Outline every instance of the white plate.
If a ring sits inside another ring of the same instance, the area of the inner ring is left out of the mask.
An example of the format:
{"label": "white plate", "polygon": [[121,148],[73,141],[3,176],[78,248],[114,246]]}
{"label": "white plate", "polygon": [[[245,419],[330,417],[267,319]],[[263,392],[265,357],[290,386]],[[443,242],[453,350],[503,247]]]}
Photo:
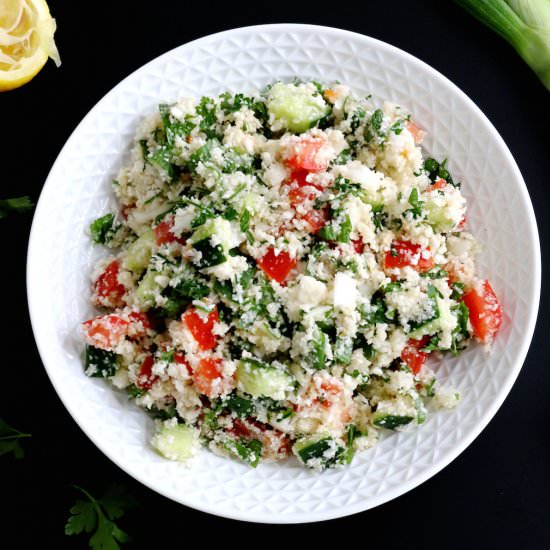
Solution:
{"label": "white plate", "polygon": [[[471,443],[501,406],[522,366],[534,329],[540,292],[540,256],[536,223],[525,184],[511,154],[493,126],[469,98],[438,72],[403,51],[368,37],[336,29],[302,25],[272,25],[237,29],[206,37],[170,51],[133,73],[104,97],[82,121],[64,147],[50,173],[36,209],[28,252],[28,299],[36,342],[50,379],[69,412],[94,443],[122,469],[152,489],[183,504],[218,515],[245,520],[274,523],[295,523],[335,518],[371,508],[408,491],[441,470]],[[278,79],[291,79],[295,76],[323,81],[340,80],[360,94],[372,93],[376,99],[388,99],[407,106],[429,134],[425,148],[437,158],[448,157],[450,169],[469,200],[469,225],[485,249],[479,258],[479,272],[491,280],[506,313],[491,356],[475,345],[457,359],[446,358],[439,368],[439,378],[461,389],[464,400],[457,409],[432,415],[418,430],[386,436],[374,449],[358,455],[348,469],[317,474],[292,463],[262,465],[256,469],[202,451],[189,468],[162,459],[148,447],[153,423],[122,394],[100,380],[87,378],[83,373],[79,324],[94,314],[89,302],[89,273],[103,251],[91,245],[86,229],[92,220],[116,205],[109,186],[126,156],[137,122],[163,101],[173,101],[183,95],[216,94],[223,91],[247,91]]]}

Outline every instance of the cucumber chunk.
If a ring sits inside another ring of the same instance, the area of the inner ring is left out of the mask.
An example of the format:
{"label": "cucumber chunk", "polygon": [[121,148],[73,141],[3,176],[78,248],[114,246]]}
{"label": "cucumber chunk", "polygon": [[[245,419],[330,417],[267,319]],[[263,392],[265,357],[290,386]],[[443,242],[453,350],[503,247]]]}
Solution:
{"label": "cucumber chunk", "polygon": [[413,416],[404,416],[381,413],[382,414],[375,414],[373,418],[373,424],[378,427],[394,430],[398,427],[409,423],[413,420]]}
{"label": "cucumber chunk", "polygon": [[141,273],[148,265],[152,254],[152,250],[155,243],[155,236],[153,230],[151,228],[145,232],[135,241],[128,248],[126,256],[123,261],[123,267],[137,274]]}
{"label": "cucumber chunk", "polygon": [[152,442],[153,447],[163,456],[171,460],[180,461],[184,461],[193,455],[198,444],[198,431],[192,427],[182,424],[175,424],[169,420],[163,424],[158,433],[153,437]]}
{"label": "cucumber chunk", "polygon": [[408,334],[409,338],[417,340],[426,335],[431,335],[436,333],[455,322],[456,318],[451,311],[448,301],[437,297],[436,301],[437,307],[437,315],[434,319],[430,320],[414,329]]}
{"label": "cucumber chunk", "polygon": [[113,376],[116,372],[118,370],[120,357],[113,352],[107,351],[88,345],[87,344],[85,354],[85,364],[86,368],[85,373],[91,377],[101,377],[105,378]]}
{"label": "cucumber chunk", "polygon": [[191,244],[202,253],[201,260],[197,263],[199,268],[211,267],[222,263],[226,261],[230,250],[240,245],[244,239],[244,235],[238,230],[236,225],[225,219],[220,217],[216,217],[199,226],[188,241]]}
{"label": "cucumber chunk", "polygon": [[144,308],[148,308],[154,306],[156,302],[156,296],[162,289],[157,280],[157,277],[162,274],[156,271],[148,270],[139,283],[135,293],[135,297],[139,304]]}
{"label": "cucumber chunk", "polygon": [[307,85],[284,84],[279,82],[272,87],[268,95],[267,104],[268,111],[273,115],[275,119],[281,122],[284,128],[296,133],[302,133],[314,126],[316,122],[328,114],[331,109],[318,91]]}
{"label": "cucumber chunk", "polygon": [[344,446],[328,434],[315,434],[315,435],[304,437],[297,440],[293,447],[293,452],[304,465],[311,468],[319,469],[323,469],[331,467],[341,462],[344,457],[346,450]]}
{"label": "cucumber chunk", "polygon": [[452,230],[456,225],[456,221],[451,218],[448,214],[448,210],[445,205],[440,205],[432,201],[426,201],[424,207],[426,214],[426,219],[428,222],[436,232],[447,232]]}
{"label": "cucumber chunk", "polygon": [[241,360],[237,368],[236,377],[238,388],[242,391],[256,397],[269,397],[276,400],[280,400],[284,399],[288,391],[292,389],[293,378],[283,370],[262,364],[258,361],[248,360]]}

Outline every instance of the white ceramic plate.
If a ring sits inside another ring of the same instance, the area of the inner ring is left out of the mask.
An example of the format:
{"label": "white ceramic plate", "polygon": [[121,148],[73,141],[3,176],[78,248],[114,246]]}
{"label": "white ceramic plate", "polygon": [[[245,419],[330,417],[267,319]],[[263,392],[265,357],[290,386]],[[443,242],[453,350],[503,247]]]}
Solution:
{"label": "white ceramic plate", "polygon": [[[122,469],[156,491],[183,504],[218,515],[257,522],[292,523],[335,518],[371,508],[408,491],[441,470],[472,442],[500,407],[522,366],[534,330],[540,291],[540,257],[538,235],[532,207],[522,176],[501,137],[472,101],[438,72],[403,51],[368,37],[336,29],[302,25],[271,25],[230,30],[181,46],[152,61],[121,82],[94,107],[70,137],[49,174],[35,213],[28,254],[28,296],[33,328],[40,353],[54,387],[72,416],[95,444]],[[277,79],[291,79],[296,76],[323,81],[340,80],[360,94],[372,93],[376,99],[388,99],[408,107],[429,134],[424,147],[437,158],[448,157],[450,169],[469,201],[469,225],[485,249],[479,259],[479,273],[490,279],[505,308],[504,323],[490,356],[476,345],[456,359],[446,358],[439,368],[439,378],[461,389],[464,400],[457,409],[432,415],[418,430],[385,437],[375,448],[358,455],[348,469],[319,473],[306,470],[294,462],[262,465],[256,469],[202,451],[189,468],[162,459],[148,447],[153,425],[146,415],[103,381],[88,378],[83,374],[79,324],[94,314],[89,302],[89,273],[103,250],[92,246],[86,232],[89,222],[116,205],[109,185],[127,155],[136,124],[162,101],[173,101],[183,95],[199,95],[252,90]]]}

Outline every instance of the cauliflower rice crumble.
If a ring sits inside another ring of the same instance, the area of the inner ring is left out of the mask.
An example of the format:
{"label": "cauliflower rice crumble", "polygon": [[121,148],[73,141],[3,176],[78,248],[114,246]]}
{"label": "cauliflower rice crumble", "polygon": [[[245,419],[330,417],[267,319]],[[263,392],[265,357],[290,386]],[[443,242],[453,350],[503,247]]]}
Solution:
{"label": "cauliflower rice crumble", "polygon": [[348,465],[355,453],[372,447],[384,430],[401,430],[424,422],[429,409],[454,407],[461,397],[456,390],[440,386],[426,360],[434,352],[460,353],[474,338],[489,345],[501,323],[501,309],[490,284],[475,277],[476,240],[465,230],[466,202],[444,163],[425,157],[419,145],[424,134],[402,107],[386,102],[378,109],[369,98],[358,98],[342,83],[327,88],[314,82],[277,83],[256,94],[181,99],[173,105],[163,104],[138,127],[130,160],[112,184],[122,208],[91,223],[91,239],[112,249],[112,255],[98,264],[92,275],[92,302],[104,312],[83,324],[87,375],[106,377],[158,420],[152,445],[168,459],[187,460],[202,443],[215,453],[235,457],[255,467],[262,460],[280,460],[292,453],[307,467],[318,469]]}

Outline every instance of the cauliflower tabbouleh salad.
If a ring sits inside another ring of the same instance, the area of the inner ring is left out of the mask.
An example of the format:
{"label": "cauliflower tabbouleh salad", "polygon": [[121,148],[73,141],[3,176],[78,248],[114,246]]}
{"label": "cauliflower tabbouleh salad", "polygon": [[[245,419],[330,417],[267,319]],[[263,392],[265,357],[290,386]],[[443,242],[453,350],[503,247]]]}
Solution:
{"label": "cauliflower tabbouleh salad", "polygon": [[439,385],[425,360],[438,351],[459,354],[473,339],[489,345],[501,323],[501,307],[489,283],[476,277],[474,261],[479,245],[466,230],[466,202],[444,163],[423,156],[420,146],[424,133],[401,107],[387,102],[377,109],[369,98],[356,98],[344,84],[324,88],[316,82],[278,82],[253,95],[223,93],[217,97],[185,98],[172,105],[164,104],[138,128],[129,164],[121,170],[112,187],[121,204],[120,214],[107,214],[90,224],[92,240],[116,251],[94,270],[92,300],[104,313],[83,324],[87,375],[107,378],[158,420],[152,445],[168,459],[186,460],[202,443],[218,454],[235,457],[255,467],[261,460],[278,460],[293,454],[306,466],[317,469],[347,465],[355,453],[373,446],[382,432],[424,422],[429,408],[451,408],[461,399],[457,391]]}

